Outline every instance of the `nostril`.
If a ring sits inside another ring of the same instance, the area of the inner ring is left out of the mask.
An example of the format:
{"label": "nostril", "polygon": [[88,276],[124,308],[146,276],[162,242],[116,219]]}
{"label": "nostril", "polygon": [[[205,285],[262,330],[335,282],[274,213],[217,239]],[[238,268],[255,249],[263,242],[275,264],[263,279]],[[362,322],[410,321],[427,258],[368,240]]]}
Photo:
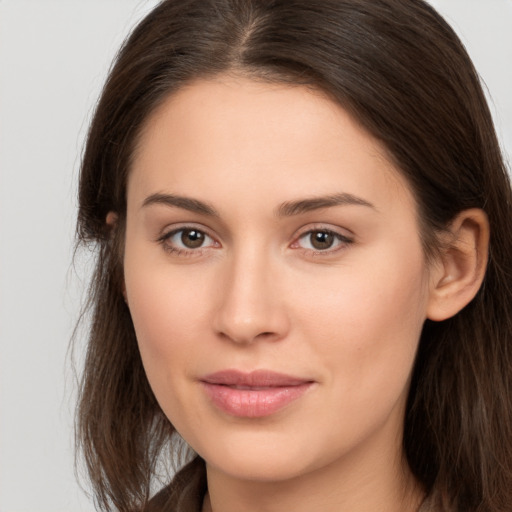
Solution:
{"label": "nostril", "polygon": [[266,340],[270,341],[276,339],[276,340],[280,338],[277,332],[270,331],[266,331],[255,334],[240,332],[228,332],[220,330],[218,334],[222,339],[229,340],[236,343],[241,344],[251,344],[256,341],[262,341]]}

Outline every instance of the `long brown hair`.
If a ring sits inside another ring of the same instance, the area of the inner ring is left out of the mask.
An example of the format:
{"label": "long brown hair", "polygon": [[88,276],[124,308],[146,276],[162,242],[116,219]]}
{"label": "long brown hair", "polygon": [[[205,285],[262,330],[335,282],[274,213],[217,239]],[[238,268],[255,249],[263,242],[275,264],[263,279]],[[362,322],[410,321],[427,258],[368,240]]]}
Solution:
{"label": "long brown hair", "polygon": [[[427,320],[421,337],[406,412],[403,446],[410,468],[442,511],[496,512],[512,510],[512,200],[510,183],[477,73],[461,42],[444,20],[422,0],[164,0],[137,26],[118,54],[96,109],[83,155],[79,192],[78,242],[97,248],[97,266],[92,279],[88,305],[92,315],[85,368],[82,376],[77,420],[77,440],[95,490],[97,504],[102,510],[142,511],[148,501],[159,455],[172,441],[174,430],[159,408],[144,373],[130,316],[122,295],[122,259],[127,177],[134,148],[143,124],[165,98],[190,81],[226,72],[234,72],[264,80],[297,83],[324,90],[387,147],[393,161],[413,189],[419,209],[422,240],[427,257],[436,251],[438,235],[461,210],[477,207],[486,211],[491,227],[490,255],[485,281],[475,299],[452,319],[436,323]],[[117,228],[111,232],[105,221],[108,211],[118,214]],[[178,480],[171,489],[178,496],[183,488]],[[203,471],[197,459],[192,474]]]}

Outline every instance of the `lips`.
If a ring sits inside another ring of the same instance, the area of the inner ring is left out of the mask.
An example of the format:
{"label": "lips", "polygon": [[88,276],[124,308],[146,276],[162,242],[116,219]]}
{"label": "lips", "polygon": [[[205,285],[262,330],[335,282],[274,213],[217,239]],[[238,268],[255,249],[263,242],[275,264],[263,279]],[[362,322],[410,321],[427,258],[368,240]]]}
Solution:
{"label": "lips", "polygon": [[268,416],[277,412],[298,399],[315,383],[311,380],[265,370],[259,370],[247,373],[236,370],[225,370],[205,376],[200,381],[206,394],[217,408],[230,415],[239,417],[254,418]]}

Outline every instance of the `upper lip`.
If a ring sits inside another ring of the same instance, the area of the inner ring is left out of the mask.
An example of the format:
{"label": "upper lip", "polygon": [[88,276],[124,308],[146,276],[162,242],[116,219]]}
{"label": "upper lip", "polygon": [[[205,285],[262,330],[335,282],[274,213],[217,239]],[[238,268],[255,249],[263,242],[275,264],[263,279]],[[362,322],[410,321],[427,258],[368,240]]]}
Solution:
{"label": "upper lip", "polygon": [[199,380],[203,382],[211,384],[230,386],[259,387],[278,387],[297,386],[312,382],[310,379],[302,378],[289,375],[268,370],[257,370],[250,372],[245,372],[234,369],[230,369],[220,371],[207,375]]}

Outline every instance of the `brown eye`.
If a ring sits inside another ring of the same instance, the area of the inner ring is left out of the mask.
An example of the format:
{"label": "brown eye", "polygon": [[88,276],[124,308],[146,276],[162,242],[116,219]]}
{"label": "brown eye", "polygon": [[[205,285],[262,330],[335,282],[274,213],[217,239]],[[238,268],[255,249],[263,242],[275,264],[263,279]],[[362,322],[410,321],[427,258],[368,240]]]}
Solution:
{"label": "brown eye", "polygon": [[313,248],[317,250],[325,250],[331,248],[336,240],[335,234],[331,232],[325,231],[314,231],[309,234],[310,239],[310,243]]}
{"label": "brown eye", "polygon": [[181,232],[181,236],[180,238],[183,246],[189,249],[193,249],[198,248],[202,246],[205,240],[205,234],[200,231],[193,229],[183,229]]}
{"label": "brown eye", "polygon": [[192,227],[184,227],[170,232],[164,235],[158,240],[159,242],[167,252],[182,256],[196,254],[200,254],[202,249],[218,247],[217,242],[211,237],[203,231]]}
{"label": "brown eye", "polygon": [[332,231],[328,229],[315,229],[304,233],[297,242],[297,246],[310,251],[319,253],[323,252],[327,253],[331,253],[340,248],[345,247],[351,244],[353,240],[335,231]]}

